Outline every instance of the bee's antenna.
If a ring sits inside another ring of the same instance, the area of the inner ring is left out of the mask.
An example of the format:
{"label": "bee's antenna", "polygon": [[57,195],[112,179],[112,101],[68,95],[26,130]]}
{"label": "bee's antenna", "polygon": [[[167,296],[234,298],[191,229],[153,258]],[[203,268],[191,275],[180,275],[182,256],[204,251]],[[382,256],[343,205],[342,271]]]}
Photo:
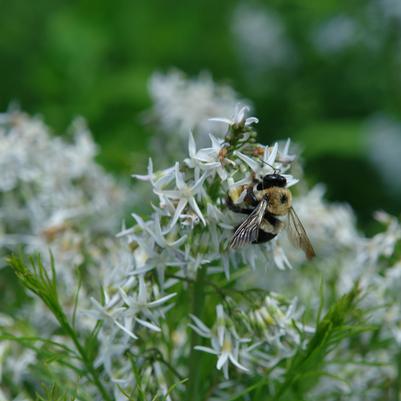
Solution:
{"label": "bee's antenna", "polygon": [[259,160],[263,163],[267,165],[273,169],[273,174],[281,173],[280,172],[281,170],[280,169],[276,169],[275,167],[263,160]]}

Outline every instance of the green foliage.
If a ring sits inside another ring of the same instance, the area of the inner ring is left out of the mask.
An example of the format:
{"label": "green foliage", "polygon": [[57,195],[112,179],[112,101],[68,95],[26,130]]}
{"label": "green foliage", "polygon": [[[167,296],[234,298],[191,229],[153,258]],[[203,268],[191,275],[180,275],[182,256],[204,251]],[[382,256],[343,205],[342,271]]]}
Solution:
{"label": "green foliage", "polygon": [[45,389],[44,395],[43,396],[38,394],[37,397],[36,401],[74,401],[78,399],[74,396],[69,396],[62,392],[56,385],[52,385],[51,387]]}
{"label": "green foliage", "polygon": [[[346,341],[364,332],[371,331],[373,327],[366,324],[366,313],[359,309],[358,304],[361,297],[359,285],[355,284],[351,291],[344,295],[333,304],[325,315],[318,321],[314,331],[314,335],[309,339],[305,348],[301,349],[291,358],[285,362],[285,377],[283,383],[271,383],[270,377],[264,377],[257,380],[241,393],[232,397],[229,401],[245,400],[247,394],[252,395],[252,400],[270,400],[274,401],[285,400],[303,400],[307,394],[318,382],[318,378],[328,374],[327,370],[328,366],[327,356],[333,351],[338,348]],[[270,389],[272,384],[275,388],[272,394]]]}
{"label": "green foliage", "polygon": [[[296,52],[296,64],[254,74],[236,52],[238,47],[232,34],[231,21],[237,2],[221,1],[184,2],[168,4],[161,0],[146,2],[117,2],[82,0],[76,2],[41,0],[35,3],[35,8],[27,7],[23,0],[4,2],[0,20],[1,31],[0,40],[0,82],[2,90],[0,107],[3,111],[14,99],[28,112],[44,114],[45,121],[59,133],[64,131],[74,116],[81,115],[88,119],[90,126],[102,148],[99,160],[111,170],[125,174],[142,169],[146,162],[142,152],[146,147],[152,134],[150,127],[143,126],[143,111],[151,107],[146,83],[154,71],[176,67],[191,75],[207,70],[218,80],[228,82],[243,96],[253,101],[266,143],[288,136],[296,138],[308,150],[304,157],[313,162],[308,167],[319,182],[324,180],[333,191],[333,199],[348,200],[356,207],[361,185],[355,185],[343,196],[344,187],[340,185],[340,193],[328,166],[321,162],[321,157],[338,157],[338,163],[349,157],[357,166],[360,156],[369,169],[363,147],[364,136],[360,131],[361,123],[376,112],[384,112],[400,117],[397,106],[401,100],[401,86],[399,70],[399,38],[396,18],[387,20],[378,15],[376,20],[368,20],[368,2],[311,2],[301,8],[298,0],[265,2],[259,1],[251,3],[262,11],[273,11],[280,16]],[[314,31],[319,24],[336,15],[346,15],[354,19],[367,29],[365,43],[355,45],[345,52],[325,57],[314,52],[311,39]],[[365,220],[378,208],[388,206],[395,211],[398,203],[384,187],[381,199],[365,198],[366,210],[359,215]],[[371,178],[371,185],[381,185],[381,177]]]}
{"label": "green foliage", "polygon": [[[96,341],[97,325],[91,334],[82,342],[66,315],[59,301],[56,276],[53,256],[50,254],[50,272],[44,265],[39,255],[35,257],[30,257],[28,261],[25,261],[23,256],[10,256],[9,263],[23,286],[41,299],[58,322],[62,333],[70,339],[75,347],[75,353],[74,357],[79,360],[80,366],[78,368],[97,389],[99,393],[105,401],[109,401],[113,399],[106,389],[100,378],[100,371],[94,367],[94,361],[96,354]],[[24,339],[16,339],[21,343]],[[71,366],[72,369],[76,370],[76,366]],[[55,352],[56,358],[60,357]]]}
{"label": "green foliage", "polygon": [[273,399],[276,400],[282,399],[285,394],[292,393],[292,400],[299,394],[304,394],[315,384],[318,377],[325,374],[325,359],[330,352],[339,347],[341,342],[365,331],[372,329],[364,323],[362,313],[357,306],[360,291],[357,284],[353,289],[342,297],[333,305],[332,305],[327,313],[318,323],[315,329],[315,334],[310,340],[305,350],[300,350],[289,362],[286,372],[286,378],[284,382],[278,389]]}

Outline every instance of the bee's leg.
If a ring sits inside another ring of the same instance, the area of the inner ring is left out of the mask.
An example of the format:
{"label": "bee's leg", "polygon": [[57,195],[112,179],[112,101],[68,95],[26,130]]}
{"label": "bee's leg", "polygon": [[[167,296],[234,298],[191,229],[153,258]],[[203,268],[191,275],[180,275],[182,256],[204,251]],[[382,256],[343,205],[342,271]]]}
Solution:
{"label": "bee's leg", "polygon": [[259,229],[258,236],[256,240],[251,243],[256,244],[258,244],[265,243],[271,240],[277,236],[277,234],[269,233],[261,229]]}
{"label": "bee's leg", "polygon": [[253,209],[251,209],[243,208],[237,205],[235,205],[230,197],[227,197],[226,200],[226,204],[229,209],[237,213],[248,214],[248,215],[252,213]]}
{"label": "bee's leg", "polygon": [[259,202],[256,197],[253,191],[253,187],[249,186],[251,187],[248,187],[247,192],[245,197],[245,201],[255,207],[259,204]]}

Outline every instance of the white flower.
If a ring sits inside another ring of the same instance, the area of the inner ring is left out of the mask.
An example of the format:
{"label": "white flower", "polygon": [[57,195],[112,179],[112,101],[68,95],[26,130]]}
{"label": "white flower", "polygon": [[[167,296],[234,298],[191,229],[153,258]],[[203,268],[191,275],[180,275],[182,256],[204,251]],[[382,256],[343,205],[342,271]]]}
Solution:
{"label": "white flower", "polygon": [[[237,94],[230,88],[226,86],[216,84],[209,75],[204,73],[192,79],[188,78],[182,73],[178,71],[172,71],[166,74],[157,73],[152,76],[149,83],[149,89],[153,104],[152,114],[159,124],[160,128],[165,132],[171,134],[173,133],[185,138],[190,130],[194,130],[197,134],[199,131],[199,139],[202,143],[202,137],[208,134],[211,127],[208,118],[218,115],[229,117],[236,104],[239,100]],[[169,144],[164,139],[163,142],[167,147]],[[218,133],[222,135],[226,132],[222,130]],[[170,135],[169,142],[175,140]]]}
{"label": "white flower", "polygon": [[223,164],[228,164],[235,165],[234,162],[224,157],[225,142],[223,139],[219,139],[210,134],[209,135],[211,142],[211,147],[201,149],[196,152],[196,145],[192,133],[190,133],[188,149],[189,153],[189,157],[184,162],[191,168],[217,172],[217,173],[222,181],[227,180],[228,174]]}
{"label": "white flower", "polygon": [[[153,309],[159,307],[175,296],[176,296],[176,292],[152,301],[148,300],[150,296],[143,275],[139,275],[139,285],[138,292],[132,296],[127,295],[123,288],[119,288],[119,292],[124,303],[124,315],[126,323],[133,326],[135,322],[151,330],[159,332],[160,328],[154,323],[157,323],[157,316],[153,313]],[[138,317],[138,314],[143,315],[147,320]],[[132,334],[131,330],[128,332]]]}
{"label": "white flower", "polygon": [[[331,203],[324,200],[325,188],[321,185],[317,185],[308,192],[299,197],[294,198],[294,208],[301,219],[303,224],[307,230],[308,235],[316,251],[316,254],[323,258],[329,259],[340,253],[348,252],[353,249],[363,240],[356,227],[356,218],[350,206],[345,204]],[[294,253],[289,246],[285,247],[286,252]],[[297,260],[296,255],[291,255],[291,260]]]}
{"label": "white flower", "polygon": [[107,291],[103,291],[104,299],[104,305],[101,305],[96,299],[92,297],[91,299],[94,309],[87,310],[82,312],[82,313],[92,317],[96,319],[96,320],[100,320],[115,324],[123,330],[128,334],[135,339],[137,339],[137,337],[125,327],[118,322],[117,319],[122,316],[122,312],[125,310],[122,306],[116,307],[118,301],[119,300],[115,297],[110,298]]}
{"label": "white flower", "polygon": [[284,270],[287,268],[292,269],[293,267],[288,259],[286,254],[284,250],[278,243],[278,241],[276,241],[274,246],[273,249],[273,258],[276,265],[280,270]]}
{"label": "white flower", "polygon": [[[268,147],[269,146],[264,147],[263,155],[262,159],[256,160],[238,151],[235,152],[235,155],[239,157],[242,161],[246,163],[259,179],[263,178],[267,174],[272,174],[277,170],[286,178],[287,182],[287,187],[290,187],[296,184],[299,180],[295,179],[292,175],[284,174],[281,173],[282,164],[276,160],[278,155],[279,149],[278,143],[275,143],[272,148]],[[286,144],[285,153],[289,152]]]}
{"label": "white flower", "polygon": [[154,192],[159,196],[162,201],[166,198],[178,201],[173,217],[170,223],[169,229],[172,229],[182,214],[188,203],[200,219],[205,226],[207,224],[195,198],[202,193],[202,185],[207,176],[207,171],[191,185],[189,185],[185,182],[184,175],[179,170],[179,165],[178,161],[175,165],[176,190],[154,189]]}
{"label": "white flower", "polygon": [[351,46],[356,44],[360,38],[358,38],[358,32],[360,29],[356,21],[350,17],[345,15],[338,15],[321,24],[313,35],[313,43],[318,51],[323,54],[334,54],[343,51]]}
{"label": "white flower", "polygon": [[253,123],[258,123],[259,120],[255,117],[247,117],[246,119],[246,115],[249,111],[251,109],[247,106],[239,107],[241,106],[237,105],[233,116],[231,119],[218,117],[210,118],[209,121],[220,122],[227,124],[234,127],[242,127],[246,128],[250,127]]}
{"label": "white flower", "polygon": [[286,165],[295,161],[297,157],[296,154],[290,154],[289,152],[291,143],[291,139],[289,138],[288,138],[282,151],[279,149],[277,157],[277,161],[283,165],[285,166]]}
{"label": "white flower", "polygon": [[216,309],[217,319],[217,324],[215,330],[213,331],[208,328],[195,316],[191,315],[193,323],[189,326],[201,336],[210,339],[212,347],[195,346],[195,349],[216,355],[218,358],[216,366],[218,370],[223,370],[225,378],[228,379],[228,372],[229,362],[239,369],[246,372],[249,370],[238,361],[241,344],[251,341],[248,339],[239,338],[238,334],[232,329],[226,327],[225,320],[225,314],[222,305],[217,305]]}
{"label": "white flower", "polygon": [[151,158],[149,158],[147,171],[148,175],[140,175],[134,174],[133,177],[143,181],[148,181],[156,188],[161,188],[167,185],[174,179],[175,175],[175,168],[173,167],[154,173],[153,168],[153,162]]}
{"label": "white flower", "polygon": [[357,262],[359,266],[372,265],[376,264],[381,256],[389,257],[393,254],[396,244],[401,238],[401,226],[399,222],[395,217],[391,216],[384,212],[380,212],[375,215],[377,219],[387,225],[386,231],[378,233],[374,237],[367,239],[360,244],[357,256]]}
{"label": "white flower", "polygon": [[171,248],[178,247],[185,242],[187,236],[185,235],[174,241],[169,240],[171,239],[166,239],[166,237],[171,230],[167,229],[164,231],[162,230],[160,220],[160,216],[156,213],[154,220],[147,223],[145,223],[141,217],[134,213],[132,215],[136,221],[138,226],[143,230],[149,234],[158,246],[162,248],[171,247]]}
{"label": "white flower", "polygon": [[293,63],[295,54],[293,47],[288,38],[285,25],[280,15],[273,10],[252,5],[242,1],[234,10],[231,26],[235,47],[238,52],[238,56],[247,68],[243,68],[249,79],[255,81],[255,75],[259,77],[261,73],[275,68],[286,67]]}

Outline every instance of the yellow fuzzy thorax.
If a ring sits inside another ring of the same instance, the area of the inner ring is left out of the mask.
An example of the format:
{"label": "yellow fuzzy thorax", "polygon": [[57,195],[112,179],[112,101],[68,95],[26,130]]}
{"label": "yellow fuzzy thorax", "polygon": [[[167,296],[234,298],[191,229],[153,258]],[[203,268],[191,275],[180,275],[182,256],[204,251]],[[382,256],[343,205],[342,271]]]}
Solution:
{"label": "yellow fuzzy thorax", "polygon": [[[254,190],[255,195],[257,200],[261,201],[265,195],[266,197],[267,195],[268,201],[267,211],[272,214],[278,216],[283,216],[287,214],[292,205],[292,195],[289,189],[285,188],[277,187],[272,187],[261,191]],[[243,185],[231,189],[229,192],[229,196],[233,202],[233,203],[237,204],[240,197],[242,193],[247,187]]]}
{"label": "yellow fuzzy thorax", "polygon": [[272,214],[278,216],[283,216],[287,214],[292,205],[292,194],[287,188],[273,187],[263,190],[259,191],[255,194],[257,199],[260,200],[266,195],[268,199],[267,211]]}

